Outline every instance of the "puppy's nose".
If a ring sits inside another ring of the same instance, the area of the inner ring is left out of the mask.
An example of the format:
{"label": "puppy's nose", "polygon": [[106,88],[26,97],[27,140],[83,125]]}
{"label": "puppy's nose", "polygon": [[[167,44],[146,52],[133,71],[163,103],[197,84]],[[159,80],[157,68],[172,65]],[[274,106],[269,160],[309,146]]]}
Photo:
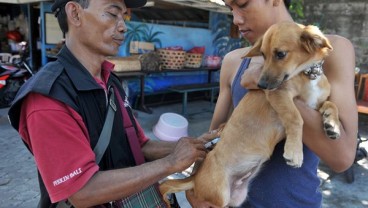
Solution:
{"label": "puppy's nose", "polygon": [[268,87],[268,83],[263,81],[261,81],[257,84],[258,88],[263,89],[267,89]]}

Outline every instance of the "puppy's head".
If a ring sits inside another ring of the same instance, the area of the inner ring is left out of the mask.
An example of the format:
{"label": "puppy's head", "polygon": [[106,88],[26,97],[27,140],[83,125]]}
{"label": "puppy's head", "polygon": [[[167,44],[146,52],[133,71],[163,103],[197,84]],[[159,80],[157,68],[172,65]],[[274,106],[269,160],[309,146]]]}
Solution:
{"label": "puppy's head", "polygon": [[280,86],[283,82],[298,74],[310,65],[325,58],[332,47],[327,39],[317,27],[311,25],[307,26],[302,25],[291,22],[283,22],[271,26],[266,32],[243,57],[263,56],[265,60],[258,86],[262,89],[275,89]]}

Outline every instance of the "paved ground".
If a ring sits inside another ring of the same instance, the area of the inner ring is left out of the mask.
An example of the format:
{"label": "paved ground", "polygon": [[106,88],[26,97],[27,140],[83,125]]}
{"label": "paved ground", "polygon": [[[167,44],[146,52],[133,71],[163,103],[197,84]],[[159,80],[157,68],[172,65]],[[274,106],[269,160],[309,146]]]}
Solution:
{"label": "paved ground", "polygon": [[[11,128],[6,117],[7,109],[0,109],[0,158],[2,158],[0,162],[0,208],[11,208],[15,207],[24,208],[29,208],[36,207],[38,202],[39,192],[36,170],[32,156],[24,146],[16,131]],[[351,184],[347,183],[344,174],[334,174],[322,164],[320,165],[321,187],[324,197],[323,208],[338,208],[342,207],[355,208],[368,207],[368,161],[365,158],[354,165],[355,181]],[[189,135],[198,136],[203,132],[207,131],[210,121],[212,113],[208,111],[209,103],[204,101],[197,101],[188,103],[189,116],[187,117],[189,121]],[[153,139],[152,127],[158,120],[160,115],[165,112],[174,112],[179,113],[182,107],[178,104],[153,108],[154,114],[138,113],[138,118],[148,135]],[[360,123],[360,130],[364,138],[368,138],[368,118],[362,117]],[[177,196],[183,208],[189,207],[184,198],[182,193]],[[362,144],[368,149],[368,141]]]}

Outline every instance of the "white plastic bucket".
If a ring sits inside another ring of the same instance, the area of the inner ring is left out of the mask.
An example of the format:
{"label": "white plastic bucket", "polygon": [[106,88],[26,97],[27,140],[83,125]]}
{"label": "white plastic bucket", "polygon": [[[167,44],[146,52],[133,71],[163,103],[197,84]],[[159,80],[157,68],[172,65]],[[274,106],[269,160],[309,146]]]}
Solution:
{"label": "white plastic bucket", "polygon": [[180,115],[175,113],[165,113],[160,116],[159,120],[155,126],[153,128],[153,132],[156,137],[161,140],[166,141],[176,141],[182,137],[188,136],[188,123],[187,119]]}

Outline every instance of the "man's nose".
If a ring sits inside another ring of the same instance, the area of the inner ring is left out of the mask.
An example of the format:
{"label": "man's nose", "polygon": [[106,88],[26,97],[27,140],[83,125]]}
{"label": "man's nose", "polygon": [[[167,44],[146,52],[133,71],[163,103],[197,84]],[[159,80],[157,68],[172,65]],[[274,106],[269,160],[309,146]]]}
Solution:
{"label": "man's nose", "polygon": [[244,18],[239,14],[241,13],[235,10],[233,10],[233,21],[234,25],[240,25],[244,23]]}
{"label": "man's nose", "polygon": [[127,27],[123,18],[122,18],[118,20],[116,27],[119,32],[123,32],[123,33],[127,32]]}

